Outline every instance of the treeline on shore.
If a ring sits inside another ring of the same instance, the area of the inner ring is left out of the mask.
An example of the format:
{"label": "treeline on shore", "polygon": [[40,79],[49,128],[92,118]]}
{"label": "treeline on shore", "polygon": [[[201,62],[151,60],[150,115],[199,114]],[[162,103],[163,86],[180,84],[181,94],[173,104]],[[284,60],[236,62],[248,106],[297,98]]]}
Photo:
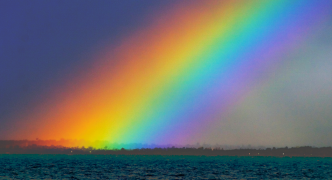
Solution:
{"label": "treeline on shore", "polygon": [[35,145],[40,146],[54,146],[59,147],[57,146],[70,147],[93,147],[97,149],[106,149],[111,150],[124,148],[125,149],[143,149],[166,148],[173,147],[180,148],[184,147],[189,148],[201,148],[199,147],[208,148],[221,148],[225,150],[236,149],[265,149],[265,146],[251,146],[249,143],[247,146],[243,145],[224,145],[214,144],[214,145],[203,143],[202,145],[198,142],[195,144],[180,145],[178,144],[158,144],[150,143],[152,144],[136,143],[120,143],[104,141],[94,141],[94,142],[83,140],[71,139],[49,140],[43,140],[36,138],[36,140],[0,140],[0,148],[7,147],[5,148],[18,146],[23,147],[31,146]]}
{"label": "treeline on shore", "polygon": [[332,147],[322,147],[318,148],[309,146],[297,147],[290,148],[286,147],[282,148],[251,149],[239,149],[225,150],[221,148],[206,148],[202,147],[196,148],[190,148],[186,147],[180,148],[175,147],[161,148],[152,148],[130,149],[98,149],[91,147],[86,148],[84,147],[74,147],[52,146],[42,146],[33,144],[33,145],[24,146],[20,146],[16,145],[12,146],[0,147],[0,154],[66,154],[70,155],[79,154],[92,154],[115,155],[174,155],[217,156],[267,156],[290,157],[332,157]]}

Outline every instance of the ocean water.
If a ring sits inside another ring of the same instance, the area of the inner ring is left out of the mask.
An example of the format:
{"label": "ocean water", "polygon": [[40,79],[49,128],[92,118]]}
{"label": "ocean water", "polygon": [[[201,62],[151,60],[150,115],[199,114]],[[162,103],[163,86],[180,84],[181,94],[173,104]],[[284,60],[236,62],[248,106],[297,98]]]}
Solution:
{"label": "ocean water", "polygon": [[296,157],[247,157],[225,156],[170,156],[148,155],[79,155],[0,155],[0,179],[332,179],[332,158]]}

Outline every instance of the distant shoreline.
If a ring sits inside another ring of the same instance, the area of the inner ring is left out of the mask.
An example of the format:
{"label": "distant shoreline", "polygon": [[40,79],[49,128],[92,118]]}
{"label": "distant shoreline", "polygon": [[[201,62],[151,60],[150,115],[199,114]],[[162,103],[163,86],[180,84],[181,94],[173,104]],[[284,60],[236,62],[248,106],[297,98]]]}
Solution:
{"label": "distant shoreline", "polygon": [[292,148],[268,148],[264,150],[250,149],[241,149],[225,150],[218,148],[202,148],[204,147],[196,148],[155,148],[129,149],[127,150],[123,148],[121,149],[108,150],[104,149],[95,149],[91,147],[87,148],[70,147],[52,146],[41,146],[33,145],[24,147],[18,146],[0,147],[0,154],[55,154],[78,155],[80,154],[85,155],[89,154],[98,155],[175,155],[198,156],[235,156],[258,157],[322,157],[332,157],[332,147],[314,148],[309,146]]}

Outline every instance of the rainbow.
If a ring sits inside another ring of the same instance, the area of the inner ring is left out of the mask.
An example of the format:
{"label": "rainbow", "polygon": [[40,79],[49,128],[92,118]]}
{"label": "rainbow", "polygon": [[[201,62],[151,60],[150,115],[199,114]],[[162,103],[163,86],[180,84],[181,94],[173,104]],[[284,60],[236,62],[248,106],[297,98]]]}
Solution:
{"label": "rainbow", "polygon": [[278,67],[284,63],[286,54],[295,53],[325,21],[327,10],[326,1],[292,0],[266,0],[242,1],[229,0],[225,1],[204,1],[178,2],[179,5],[151,14],[152,24],[137,29],[135,33],[122,39],[121,43],[107,45],[93,59],[93,65],[89,70],[70,79],[56,89],[32,111],[20,114],[18,118],[24,119],[12,136],[16,138],[69,139],[83,139],[91,141],[99,140],[120,143],[155,143],[159,144],[174,143],[194,143],[215,126],[216,121],[223,121],[223,116],[244,98],[257,86],[268,81],[270,77],[278,73]]}

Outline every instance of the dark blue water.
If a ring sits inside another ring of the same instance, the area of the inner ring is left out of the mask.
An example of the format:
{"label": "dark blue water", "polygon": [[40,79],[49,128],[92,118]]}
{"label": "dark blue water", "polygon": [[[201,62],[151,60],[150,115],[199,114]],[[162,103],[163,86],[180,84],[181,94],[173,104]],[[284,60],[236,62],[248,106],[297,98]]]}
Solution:
{"label": "dark blue water", "polygon": [[156,155],[146,156],[138,156],[94,155],[0,155],[0,179],[97,179],[255,179],[271,179],[275,178],[284,179],[332,179],[332,158],[311,158],[292,157],[294,158],[285,157],[281,158],[277,157],[231,157],[219,156],[215,157],[197,156],[160,156]]}

